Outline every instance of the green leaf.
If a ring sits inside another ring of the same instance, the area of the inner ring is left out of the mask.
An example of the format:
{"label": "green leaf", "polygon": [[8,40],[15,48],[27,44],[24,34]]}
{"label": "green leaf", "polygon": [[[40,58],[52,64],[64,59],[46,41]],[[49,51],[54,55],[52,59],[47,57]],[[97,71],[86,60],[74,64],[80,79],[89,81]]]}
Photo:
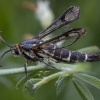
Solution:
{"label": "green leaf", "polygon": [[17,82],[15,89],[16,88],[17,90],[20,86],[20,85],[24,84],[26,80],[26,76],[22,78]]}
{"label": "green leaf", "polygon": [[97,78],[86,74],[80,73],[76,74],[73,74],[76,76],[80,78],[90,84],[94,86],[99,89],[100,89],[100,79]]}
{"label": "green leaf", "polygon": [[[20,79],[17,83],[16,85],[16,89],[17,89],[23,84],[26,82],[26,75]],[[33,72],[28,74],[28,78],[29,80],[32,76],[33,77],[37,78],[37,76],[41,75],[37,73],[40,73],[37,71],[36,70],[33,74]]]}
{"label": "green leaf", "polygon": [[57,85],[56,83],[57,87],[56,90],[56,94],[59,95],[62,91],[69,80],[70,78],[70,76],[62,76],[64,77],[60,77],[57,81]]}
{"label": "green leaf", "polygon": [[34,89],[34,84],[35,84],[41,80],[42,79],[31,79],[27,81],[25,85],[25,89],[26,87],[28,91],[31,96],[34,96],[35,93],[40,86],[39,86],[35,88]]}
{"label": "green leaf", "polygon": [[88,53],[99,50],[100,49],[96,46],[91,46],[89,47],[83,48],[76,51],[87,53]]}
{"label": "green leaf", "polygon": [[94,99],[91,93],[90,92],[83,84],[76,80],[73,80],[74,85],[80,95],[83,99],[84,100],[94,100]]}

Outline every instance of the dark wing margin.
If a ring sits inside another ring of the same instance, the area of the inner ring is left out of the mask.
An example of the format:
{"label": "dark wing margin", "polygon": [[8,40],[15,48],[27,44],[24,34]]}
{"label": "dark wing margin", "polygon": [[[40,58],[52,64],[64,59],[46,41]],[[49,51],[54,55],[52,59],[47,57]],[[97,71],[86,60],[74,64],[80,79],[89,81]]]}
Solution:
{"label": "dark wing margin", "polygon": [[68,31],[56,36],[49,40],[47,40],[44,42],[40,44],[40,46],[44,44],[46,44],[53,43],[53,44],[61,41],[67,39],[65,40],[69,40],[71,38],[75,38],[75,40],[74,40],[69,44],[67,46],[63,46],[65,47],[69,46],[75,43],[81,36],[85,34],[86,30],[85,28],[75,28],[73,29]]}
{"label": "dark wing margin", "polygon": [[[63,26],[68,24],[78,19],[80,14],[80,10],[79,7],[73,6],[70,7],[61,15],[49,26],[44,30],[34,37],[34,38],[38,38],[39,39],[43,38],[48,35],[52,32],[58,29]],[[49,19],[48,18],[48,20],[49,20]]]}
{"label": "dark wing margin", "polygon": [[56,43],[66,39],[74,38],[75,37],[79,37],[85,34],[86,30],[87,29],[81,28],[75,28],[73,29],[68,31],[56,36],[55,37],[44,42],[45,44],[50,43]]}

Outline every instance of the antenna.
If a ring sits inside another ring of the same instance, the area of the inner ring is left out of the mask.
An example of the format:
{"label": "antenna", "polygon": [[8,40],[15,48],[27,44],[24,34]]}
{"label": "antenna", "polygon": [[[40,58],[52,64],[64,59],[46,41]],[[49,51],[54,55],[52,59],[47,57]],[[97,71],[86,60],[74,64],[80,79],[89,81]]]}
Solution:
{"label": "antenna", "polygon": [[[12,48],[14,46],[9,45],[0,35],[0,39],[9,47]],[[2,59],[4,55],[12,50],[13,49],[11,49],[6,51],[0,56],[0,61]],[[1,32],[1,31],[0,30],[0,32]]]}
{"label": "antenna", "polygon": [[9,50],[5,51],[0,57],[0,61],[2,59],[5,54],[11,51],[12,50]]}
{"label": "antenna", "polygon": [[9,45],[0,35],[0,38],[7,46],[11,48],[12,47],[14,46]]}

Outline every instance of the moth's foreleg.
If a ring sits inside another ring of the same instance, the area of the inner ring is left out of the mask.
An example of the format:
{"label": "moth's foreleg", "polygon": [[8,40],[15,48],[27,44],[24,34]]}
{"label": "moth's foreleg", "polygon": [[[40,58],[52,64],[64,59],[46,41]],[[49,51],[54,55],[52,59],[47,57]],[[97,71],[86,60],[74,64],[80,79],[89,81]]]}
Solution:
{"label": "moth's foreleg", "polygon": [[24,65],[25,72],[26,76],[26,79],[28,79],[28,75],[27,66],[31,61],[30,60],[26,61],[26,63]]}

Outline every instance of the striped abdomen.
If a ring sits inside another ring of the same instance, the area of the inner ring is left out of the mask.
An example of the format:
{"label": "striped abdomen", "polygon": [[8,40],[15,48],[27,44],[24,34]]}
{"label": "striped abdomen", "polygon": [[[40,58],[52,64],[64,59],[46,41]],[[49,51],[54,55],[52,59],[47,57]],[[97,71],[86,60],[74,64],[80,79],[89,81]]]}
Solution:
{"label": "striped abdomen", "polygon": [[55,59],[59,61],[63,61],[66,62],[64,61],[69,62],[82,62],[86,61],[89,62],[96,61],[100,61],[100,55],[95,54],[91,53],[87,54],[75,51],[71,51],[64,48],[59,48],[58,46],[54,45],[46,45],[43,50],[45,53],[46,54],[50,56],[50,57]]}

